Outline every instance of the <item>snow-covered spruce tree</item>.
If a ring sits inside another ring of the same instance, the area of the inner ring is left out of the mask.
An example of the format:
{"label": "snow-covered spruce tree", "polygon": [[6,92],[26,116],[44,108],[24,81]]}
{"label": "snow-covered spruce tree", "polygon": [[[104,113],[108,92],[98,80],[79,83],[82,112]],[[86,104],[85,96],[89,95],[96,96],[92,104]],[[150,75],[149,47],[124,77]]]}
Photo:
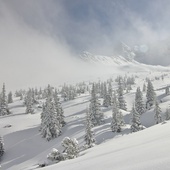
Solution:
{"label": "snow-covered spruce tree", "polygon": [[153,86],[151,81],[148,79],[147,90],[146,97],[147,99],[146,104],[146,108],[149,109],[150,109],[151,105],[152,107],[155,101],[155,94]]}
{"label": "snow-covered spruce tree", "polygon": [[143,87],[143,92],[146,92],[146,86],[144,82]]}
{"label": "snow-covered spruce tree", "polygon": [[123,92],[123,84],[121,76],[118,81],[118,95],[119,109],[126,110],[127,110],[126,105],[126,103],[124,99]]}
{"label": "snow-covered spruce tree", "polygon": [[12,92],[9,92],[8,95],[8,104],[10,103],[14,103],[13,102]]}
{"label": "snow-covered spruce tree", "polygon": [[3,155],[4,153],[4,146],[3,139],[0,135],[0,160]]}
{"label": "snow-covered spruce tree", "polygon": [[140,121],[140,114],[136,111],[135,104],[134,104],[132,108],[131,115],[131,130],[132,132],[136,132],[143,129],[143,128]]}
{"label": "snow-covered spruce tree", "polygon": [[162,122],[161,111],[161,107],[160,109],[159,104],[157,100],[155,103],[154,113],[155,111],[154,119],[155,117],[155,123],[158,124]]}
{"label": "snow-covered spruce tree", "polygon": [[89,148],[93,147],[95,143],[94,132],[92,130],[93,125],[92,124],[89,111],[89,108],[87,108],[86,111],[86,121],[85,136],[84,138],[86,143],[85,146],[85,148]]}
{"label": "snow-covered spruce tree", "polygon": [[107,107],[111,106],[112,102],[112,89],[111,82],[109,82],[108,89],[108,91],[106,87],[106,94],[104,95],[103,106]]}
{"label": "snow-covered spruce tree", "polygon": [[72,159],[78,156],[79,152],[79,147],[78,142],[75,138],[73,139],[68,138],[70,137],[65,137],[62,142],[62,145],[64,148],[63,154],[64,152],[66,154],[66,158],[68,159]]}
{"label": "snow-covered spruce tree", "polygon": [[115,96],[115,93],[113,97],[112,108],[112,117],[111,126],[111,130],[114,132],[121,132],[121,128],[124,124],[123,116],[118,107],[116,94]]}
{"label": "snow-covered spruce tree", "polygon": [[5,84],[3,84],[2,92],[1,97],[1,101],[0,112],[0,116],[6,115],[10,113],[8,107],[7,103],[7,99],[5,87]]}
{"label": "snow-covered spruce tree", "polygon": [[95,88],[95,84],[93,82],[91,94],[91,98],[89,108],[90,115],[92,123],[94,126],[99,125],[103,122],[103,113],[100,108],[100,103],[97,96]]}
{"label": "snow-covered spruce tree", "polygon": [[54,101],[55,109],[57,113],[57,118],[59,122],[62,127],[65,126],[66,123],[64,119],[65,118],[63,109],[59,100],[58,94],[56,89],[55,91],[54,94]]}
{"label": "snow-covered spruce tree", "polygon": [[142,93],[140,89],[140,87],[138,87],[136,91],[135,98],[135,106],[136,110],[139,114],[143,114],[145,111],[145,106],[144,106]]}
{"label": "snow-covered spruce tree", "polygon": [[33,103],[32,92],[30,88],[26,95],[25,100],[26,109],[25,113],[27,114],[32,113],[30,114],[34,114]]}
{"label": "snow-covered spruce tree", "polygon": [[56,112],[54,103],[53,98],[53,94],[52,89],[49,84],[47,90],[47,98],[44,106],[43,111],[41,115],[41,131],[42,137],[46,138],[48,141],[59,136],[60,134],[61,136],[61,126],[59,121],[57,117],[57,112]]}
{"label": "snow-covered spruce tree", "polygon": [[165,114],[165,120],[170,120],[170,108],[167,108]]}

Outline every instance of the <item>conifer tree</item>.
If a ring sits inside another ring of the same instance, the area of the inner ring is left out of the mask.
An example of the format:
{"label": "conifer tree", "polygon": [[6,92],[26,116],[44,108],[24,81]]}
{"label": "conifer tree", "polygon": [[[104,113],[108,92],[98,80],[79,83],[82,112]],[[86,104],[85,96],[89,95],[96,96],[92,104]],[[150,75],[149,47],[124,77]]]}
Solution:
{"label": "conifer tree", "polygon": [[170,109],[168,108],[167,107],[165,114],[165,120],[170,120]]}
{"label": "conifer tree", "polygon": [[155,103],[154,113],[155,111],[154,119],[155,117],[155,123],[157,124],[162,122],[161,111],[161,107],[160,109],[159,104],[157,100]]}
{"label": "conifer tree", "polygon": [[151,105],[152,107],[155,101],[155,94],[153,86],[151,81],[148,79],[147,90],[146,97],[147,99],[146,104],[146,108],[149,109],[150,109]]}
{"label": "conifer tree", "polygon": [[99,125],[103,122],[103,113],[100,108],[100,104],[98,98],[96,94],[95,87],[95,85],[94,82],[92,86],[91,97],[89,109],[90,114],[92,122],[92,123],[94,126]]}
{"label": "conifer tree", "polygon": [[8,97],[8,104],[11,103],[13,103],[12,92],[9,92]]}
{"label": "conifer tree", "polygon": [[0,135],[0,160],[3,155],[4,153],[4,146],[3,139]]}
{"label": "conifer tree", "polygon": [[57,113],[57,118],[59,122],[62,127],[65,126],[66,123],[64,119],[65,118],[63,108],[61,107],[61,103],[60,103],[58,95],[57,90],[55,90],[54,97],[54,101],[55,109]]}
{"label": "conifer tree", "polygon": [[121,128],[124,124],[123,116],[119,109],[117,104],[117,100],[116,95],[114,95],[113,102],[112,107],[113,105],[112,111],[112,115],[111,128],[113,132],[121,132]]}
{"label": "conifer tree", "polygon": [[34,113],[33,104],[32,92],[30,88],[29,91],[28,91],[26,96],[25,99],[26,109],[25,113],[28,114],[29,113],[33,114]]}
{"label": "conifer tree", "polygon": [[47,93],[47,98],[44,106],[43,111],[41,115],[41,131],[42,137],[46,138],[48,141],[59,136],[60,134],[61,136],[61,126],[57,116],[57,112],[56,112],[54,103],[53,98],[53,94],[52,89],[49,84],[48,86]]}
{"label": "conifer tree", "polygon": [[146,86],[144,82],[143,87],[143,92],[146,92]]}
{"label": "conifer tree", "polygon": [[4,83],[3,85],[1,97],[1,100],[0,113],[1,116],[6,115],[10,113],[8,107],[7,103],[7,99],[5,85]]}
{"label": "conifer tree", "polygon": [[95,140],[94,136],[94,132],[92,130],[93,125],[92,124],[90,115],[89,110],[87,107],[86,112],[86,122],[85,137],[84,138],[86,143],[85,147],[89,148],[94,146]]}
{"label": "conifer tree", "polygon": [[138,87],[136,91],[135,98],[135,106],[136,110],[139,114],[143,114],[145,111],[145,107],[144,106],[142,93],[140,89],[140,87]]}
{"label": "conifer tree", "polygon": [[126,110],[127,110],[126,105],[126,103],[124,99],[123,92],[123,85],[122,78],[119,78],[118,83],[118,95],[119,109]]}
{"label": "conifer tree", "polygon": [[132,132],[136,132],[143,129],[140,121],[140,115],[136,110],[135,105],[133,105],[131,113],[131,130]]}

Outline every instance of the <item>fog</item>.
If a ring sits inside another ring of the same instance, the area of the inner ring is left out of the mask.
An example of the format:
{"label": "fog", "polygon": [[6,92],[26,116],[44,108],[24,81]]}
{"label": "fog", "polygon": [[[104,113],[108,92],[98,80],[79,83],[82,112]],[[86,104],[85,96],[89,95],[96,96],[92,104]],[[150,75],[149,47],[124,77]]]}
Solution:
{"label": "fog", "polygon": [[136,46],[145,45],[148,49],[146,52],[139,56],[139,60],[145,63],[166,65],[170,64],[169,53],[169,25],[170,10],[169,12],[170,2],[167,0],[163,1],[159,0],[150,0],[149,2],[145,0],[139,3],[134,0],[110,1],[98,0],[100,1],[90,0],[84,0],[80,1],[76,0],[71,1],[39,0],[34,1],[19,0],[11,1],[1,0],[0,5],[0,85],[5,82],[8,89],[15,89],[33,86],[43,86],[49,83],[56,85],[65,82],[79,81],[84,76],[91,76],[97,72],[92,66],[81,62],[77,57],[82,51],[86,50],[95,54],[114,55],[117,44],[122,41],[132,47]]}

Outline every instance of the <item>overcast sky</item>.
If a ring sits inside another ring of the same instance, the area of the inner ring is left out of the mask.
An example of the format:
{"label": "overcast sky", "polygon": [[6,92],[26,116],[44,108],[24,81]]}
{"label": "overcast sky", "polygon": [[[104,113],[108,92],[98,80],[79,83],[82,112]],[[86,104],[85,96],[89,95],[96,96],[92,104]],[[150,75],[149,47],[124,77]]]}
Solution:
{"label": "overcast sky", "polygon": [[[0,83],[5,82],[10,87],[12,86],[18,88],[24,86],[35,85],[39,85],[43,83],[53,82],[59,79],[65,81],[71,77],[71,70],[75,77],[78,69],[80,69],[82,73],[86,66],[79,68],[80,63],[75,60],[75,56],[85,50],[95,54],[113,55],[116,45],[122,41],[132,47],[136,45],[138,46],[143,45],[147,46],[151,52],[146,55],[141,56],[141,61],[146,63],[166,65],[170,64],[168,44],[169,46],[170,14],[170,0],[59,0],[1,0],[0,3],[0,75]],[[155,47],[156,53],[153,52]]]}

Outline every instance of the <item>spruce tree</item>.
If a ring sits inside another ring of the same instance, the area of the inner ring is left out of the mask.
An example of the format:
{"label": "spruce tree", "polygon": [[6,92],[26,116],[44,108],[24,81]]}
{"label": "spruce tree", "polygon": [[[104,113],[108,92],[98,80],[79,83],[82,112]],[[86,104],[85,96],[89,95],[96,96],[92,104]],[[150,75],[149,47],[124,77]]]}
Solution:
{"label": "spruce tree", "polygon": [[44,106],[43,111],[41,115],[41,131],[42,137],[46,138],[48,141],[59,136],[60,134],[61,136],[61,126],[57,116],[57,112],[56,112],[54,103],[53,98],[53,94],[52,89],[49,84],[48,86],[47,93],[47,98]]}
{"label": "spruce tree", "polygon": [[154,113],[155,111],[154,119],[155,117],[155,123],[157,124],[162,122],[161,111],[161,107],[160,109],[159,104],[157,100],[155,103]]}
{"label": "spruce tree", "polygon": [[170,109],[168,108],[167,107],[165,114],[165,120],[170,120]]}
{"label": "spruce tree", "polygon": [[103,122],[103,113],[100,108],[100,103],[97,96],[95,88],[95,85],[94,82],[92,86],[91,97],[89,109],[90,114],[92,122],[92,123],[94,126],[99,125]]}
{"label": "spruce tree", "polygon": [[54,101],[55,109],[57,113],[57,118],[59,122],[62,127],[65,126],[66,123],[64,119],[65,118],[63,108],[61,107],[61,103],[60,103],[58,95],[57,90],[55,90],[54,97]]}
{"label": "spruce tree", "polygon": [[141,125],[140,119],[140,115],[136,110],[135,105],[133,105],[131,113],[131,130],[132,132],[136,132],[143,129]]}
{"label": "spruce tree", "polygon": [[119,109],[126,110],[127,110],[126,105],[126,103],[124,99],[123,92],[123,85],[122,78],[119,78],[118,83],[118,95]]}
{"label": "spruce tree", "polygon": [[155,94],[153,86],[151,81],[148,79],[147,90],[146,97],[147,99],[146,104],[146,108],[149,109],[150,109],[151,105],[152,107],[155,101]]}
{"label": "spruce tree", "polygon": [[27,94],[25,98],[26,109],[25,113],[28,114],[29,113],[33,114],[34,113],[33,104],[32,92],[31,89],[27,92]]}
{"label": "spruce tree", "polygon": [[8,104],[11,103],[13,103],[12,92],[9,92],[8,95]]}
{"label": "spruce tree", "polygon": [[119,109],[117,104],[117,100],[116,95],[114,95],[113,102],[112,107],[113,105],[112,112],[112,117],[111,126],[111,130],[114,132],[121,132],[121,128],[124,124],[123,116]]}
{"label": "spruce tree", "polygon": [[135,106],[136,110],[139,114],[143,114],[145,111],[145,107],[144,106],[142,93],[140,89],[140,87],[138,87],[136,91],[135,98]]}
{"label": "spruce tree", "polygon": [[3,85],[1,97],[1,101],[0,112],[0,116],[6,115],[10,113],[8,107],[7,103],[7,99],[5,85],[4,83]]}
{"label": "spruce tree", "polygon": [[4,153],[4,146],[3,139],[0,135],[0,160],[3,155]]}
{"label": "spruce tree", "polygon": [[94,132],[92,130],[93,125],[92,124],[90,115],[89,110],[87,107],[86,112],[86,124],[85,133],[85,137],[84,138],[86,143],[85,147],[89,148],[94,146],[95,140],[94,136]]}

